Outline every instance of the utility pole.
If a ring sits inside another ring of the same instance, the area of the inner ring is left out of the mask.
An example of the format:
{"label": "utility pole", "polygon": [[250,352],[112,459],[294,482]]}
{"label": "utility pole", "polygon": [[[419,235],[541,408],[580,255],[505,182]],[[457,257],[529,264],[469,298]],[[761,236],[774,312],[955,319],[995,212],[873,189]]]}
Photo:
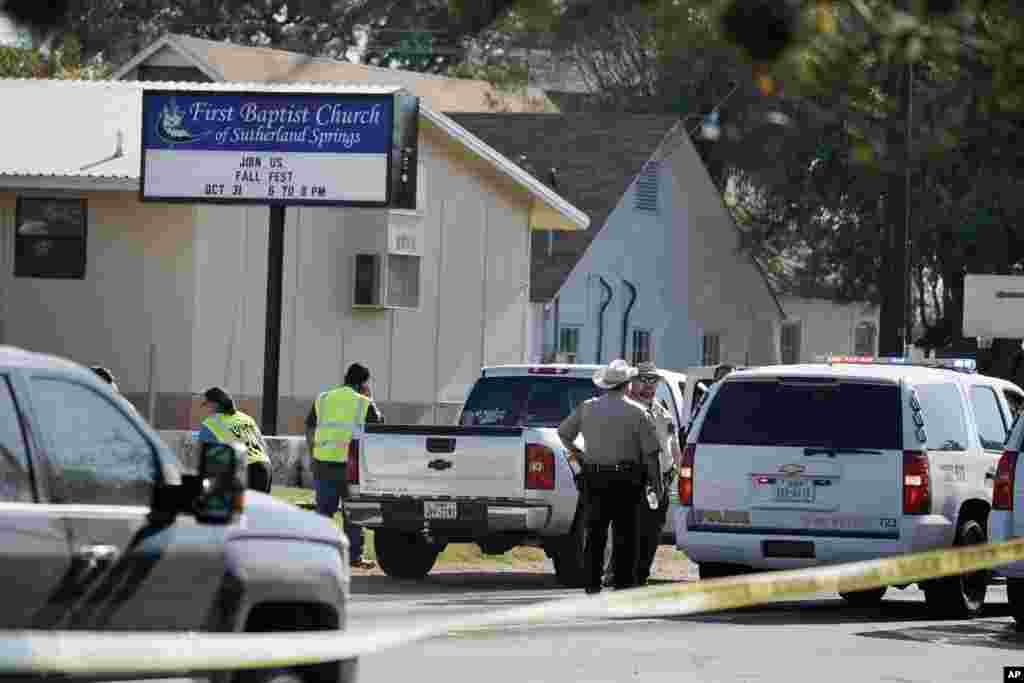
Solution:
{"label": "utility pole", "polygon": [[887,133],[887,150],[900,154],[903,168],[902,173],[890,173],[886,199],[886,220],[887,238],[882,257],[879,351],[882,356],[903,356],[911,335],[912,319],[910,303],[910,238],[911,166],[913,65],[908,63],[893,73],[889,83],[900,92],[900,122],[889,127]]}

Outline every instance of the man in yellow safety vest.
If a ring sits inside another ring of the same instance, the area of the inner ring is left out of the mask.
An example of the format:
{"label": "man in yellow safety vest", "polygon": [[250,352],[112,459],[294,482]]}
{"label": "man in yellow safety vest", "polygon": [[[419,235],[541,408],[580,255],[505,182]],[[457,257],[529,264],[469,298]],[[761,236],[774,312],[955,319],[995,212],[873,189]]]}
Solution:
{"label": "man in yellow safety vest", "polygon": [[266,493],[270,492],[272,484],[271,464],[263,435],[254,419],[236,408],[233,399],[227,391],[219,387],[213,387],[204,392],[202,405],[210,414],[202,421],[199,433],[199,443],[239,443],[247,450],[248,488]]}
{"label": "man in yellow safety vest", "polygon": [[[358,439],[365,423],[384,422],[371,397],[369,369],[354,362],[347,370],[343,385],[322,393],[316,399],[306,419],[306,441],[312,456],[317,512],[331,519],[337,511],[340,501],[348,497],[347,461],[351,442]],[[345,519],[343,525],[350,542],[350,566],[367,569],[374,567],[374,563],[363,557],[363,529]]]}

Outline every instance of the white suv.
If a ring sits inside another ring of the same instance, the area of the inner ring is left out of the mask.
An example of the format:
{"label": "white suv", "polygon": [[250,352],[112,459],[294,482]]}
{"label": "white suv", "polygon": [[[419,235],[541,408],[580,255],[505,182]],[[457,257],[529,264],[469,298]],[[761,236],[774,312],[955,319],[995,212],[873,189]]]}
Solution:
{"label": "white suv", "polygon": [[[959,369],[912,364],[905,360],[832,357],[824,363],[766,367],[734,372],[713,386],[688,435],[679,476],[679,504],[671,511],[678,546],[699,566],[702,579],[747,571],[791,568],[869,559],[943,547],[985,542],[996,467],[1010,424],[1010,403],[1024,398],[1024,391],[1010,382],[973,373],[973,361],[947,362]],[[988,573],[923,582],[928,606],[946,616],[970,617],[980,612],[988,585]],[[884,589],[842,595],[850,602],[863,605],[879,602]]]}
{"label": "white suv", "polygon": [[[1005,451],[998,462],[992,502],[993,506],[990,524],[990,533],[992,542],[1003,542],[1024,536],[1024,486],[1016,486],[1016,472],[1024,466],[1020,454],[1024,446],[1024,420],[1017,419],[1005,444]],[[1007,578],[1007,592],[1012,613],[1019,629],[1024,628],[1024,560],[998,568],[997,572]]]}

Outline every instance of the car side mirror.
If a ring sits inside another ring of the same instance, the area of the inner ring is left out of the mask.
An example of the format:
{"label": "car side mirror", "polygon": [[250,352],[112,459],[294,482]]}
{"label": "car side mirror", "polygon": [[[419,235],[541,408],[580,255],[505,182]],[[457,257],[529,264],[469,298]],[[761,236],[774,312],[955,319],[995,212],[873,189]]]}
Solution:
{"label": "car side mirror", "polygon": [[199,490],[193,507],[197,521],[209,524],[229,524],[242,512],[246,485],[246,452],[236,444],[202,443],[200,447],[199,462]]}

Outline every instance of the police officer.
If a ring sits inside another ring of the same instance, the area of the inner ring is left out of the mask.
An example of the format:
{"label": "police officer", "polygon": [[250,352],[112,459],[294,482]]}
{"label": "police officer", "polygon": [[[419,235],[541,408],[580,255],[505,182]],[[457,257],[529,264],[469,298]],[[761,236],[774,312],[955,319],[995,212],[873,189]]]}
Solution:
{"label": "police officer", "polygon": [[649,473],[648,480],[656,497],[658,507],[652,508],[646,499],[638,505],[638,521],[637,580],[642,586],[648,579],[666,519],[669,501],[669,490],[673,473],[675,454],[679,451],[678,438],[672,413],[654,398],[661,377],[654,363],[639,363],[637,378],[631,383],[629,396],[646,408],[655,427],[661,448],[657,457],[648,462]]}
{"label": "police officer", "polygon": [[271,465],[264,438],[255,420],[236,408],[233,399],[227,391],[220,387],[211,387],[203,394],[202,405],[208,412],[208,416],[202,421],[199,432],[199,443],[237,443],[246,448],[248,488],[266,493],[271,492],[272,478]]}
{"label": "police officer", "polygon": [[[609,523],[613,525],[614,565],[614,584],[617,589],[633,587],[636,582],[636,511],[643,492],[647,458],[656,457],[660,447],[654,426],[645,408],[626,396],[626,389],[638,371],[619,358],[596,372],[592,381],[607,392],[603,396],[583,402],[558,428],[558,434],[564,446],[582,466],[582,493],[587,526],[586,557],[586,593],[601,592],[601,576]],[[580,433],[584,437],[585,453],[574,444]]]}
{"label": "police officer", "polygon": [[[313,462],[317,512],[331,519],[337,511],[340,501],[348,497],[347,462],[350,444],[366,423],[384,422],[372,399],[370,387],[370,371],[361,364],[353,363],[347,370],[343,385],[320,394],[314,403],[306,420],[306,440]],[[350,566],[369,570],[375,564],[363,557],[364,538],[362,527],[349,523],[347,517],[342,524],[350,542]]]}

